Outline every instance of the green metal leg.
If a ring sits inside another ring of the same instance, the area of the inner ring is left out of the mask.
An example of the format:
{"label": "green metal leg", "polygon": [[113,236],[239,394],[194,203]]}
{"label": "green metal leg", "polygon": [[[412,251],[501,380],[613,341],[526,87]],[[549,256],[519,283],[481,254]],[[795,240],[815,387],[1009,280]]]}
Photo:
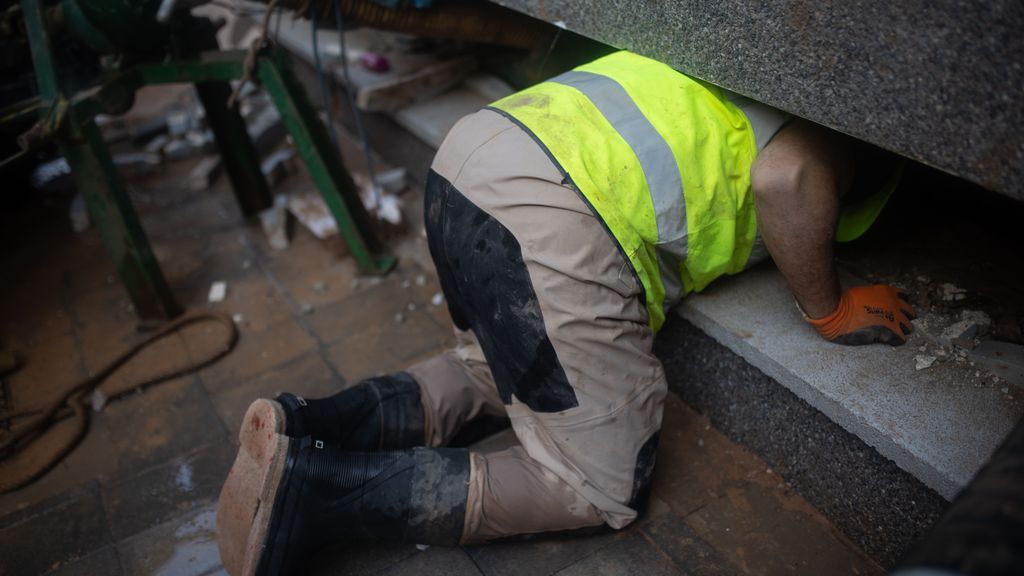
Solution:
{"label": "green metal leg", "polygon": [[284,54],[276,49],[271,57],[260,58],[258,66],[259,78],[278,109],[314,182],[339,226],[339,230],[350,249],[361,271],[374,274],[386,274],[396,263],[395,257],[383,253],[370,224],[370,218],[360,200],[352,179],[344,168],[339,151],[333,146],[323,125],[310,104],[302,86],[294,77]]}
{"label": "green metal leg", "polygon": [[237,109],[228,109],[226,104],[231,92],[230,85],[225,82],[196,83],[197,93],[206,112],[206,118],[214,134],[223,163],[232,185],[237,200],[244,215],[250,217],[271,206],[273,201],[272,196],[260,168],[261,161],[249,136],[244,122]]}
{"label": "green metal leg", "polygon": [[94,224],[97,228],[141,322],[162,321],[176,316],[182,312],[164,278],[137,217],[128,194],[121,181],[99,130],[91,118],[79,119],[73,115],[69,120],[70,138],[61,139],[61,151],[68,162],[77,184],[87,203]]}

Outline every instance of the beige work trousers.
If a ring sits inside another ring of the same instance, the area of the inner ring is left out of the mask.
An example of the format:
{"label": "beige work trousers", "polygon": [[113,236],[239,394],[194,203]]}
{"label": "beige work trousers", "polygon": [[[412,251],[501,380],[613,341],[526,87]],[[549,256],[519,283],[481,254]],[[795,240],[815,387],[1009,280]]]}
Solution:
{"label": "beige work trousers", "polygon": [[465,423],[481,415],[508,416],[520,445],[494,454],[473,453],[464,535],[464,542],[478,542],[511,535],[563,530],[605,524],[618,529],[634,520],[638,512],[629,506],[639,484],[649,481],[667,386],[662,366],[652,352],[653,336],[639,285],[627,260],[600,221],[543,150],[523,129],[495,111],[483,110],[461,120],[449,133],[431,168],[480,209],[502,224],[517,240],[543,316],[543,324],[579,405],[559,412],[536,412],[513,396],[508,406],[502,401],[477,339],[471,332],[457,332],[458,348],[409,368],[421,386],[426,415],[428,445],[445,445]]}

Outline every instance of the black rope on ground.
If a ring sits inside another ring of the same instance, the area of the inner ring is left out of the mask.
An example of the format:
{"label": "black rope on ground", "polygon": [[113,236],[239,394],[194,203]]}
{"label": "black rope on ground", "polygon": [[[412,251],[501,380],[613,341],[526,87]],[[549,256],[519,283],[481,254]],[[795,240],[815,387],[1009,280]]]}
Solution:
{"label": "black rope on ground", "polygon": [[[224,344],[207,357],[188,365],[124,387],[107,395],[107,401],[115,401],[153,385],[199,370],[214,363],[232,350],[237,342],[238,334],[234,321],[226,314],[209,311],[187,313],[169,322],[119,355],[93,375],[67,389],[57,400],[41,408],[0,415],[0,420],[12,423],[11,431],[0,434],[0,464],[8,464],[0,467],[0,494],[4,494],[21,488],[37,480],[56,466],[78,445],[88,432],[90,417],[87,405],[92,394],[110,375],[152,344],[177,332],[185,326],[207,322],[219,323],[228,329],[228,334]],[[32,459],[27,471],[18,470],[16,465],[9,465],[8,461],[25,452],[37,440],[44,436],[55,424],[72,416],[76,419],[75,433],[44,457]],[[31,419],[26,425],[14,426],[15,421]]]}

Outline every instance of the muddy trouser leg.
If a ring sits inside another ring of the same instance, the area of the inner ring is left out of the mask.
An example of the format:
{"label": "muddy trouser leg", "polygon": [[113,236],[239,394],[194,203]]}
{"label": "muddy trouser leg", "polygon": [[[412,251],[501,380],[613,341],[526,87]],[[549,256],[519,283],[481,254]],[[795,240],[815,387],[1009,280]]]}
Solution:
{"label": "muddy trouser leg", "polygon": [[[428,176],[426,203],[427,240],[455,326],[476,336],[505,411],[521,445],[495,454],[473,453],[463,542],[475,542],[518,534],[557,531],[605,523],[617,529],[633,521],[646,498],[653,467],[666,387],[663,369],[651,351],[653,340],[640,286],[628,262],[602,224],[543,151],[522,129],[493,111],[485,110],[464,119],[451,130]],[[421,378],[425,398],[446,389],[429,378]],[[435,409],[438,422],[446,418]]]}

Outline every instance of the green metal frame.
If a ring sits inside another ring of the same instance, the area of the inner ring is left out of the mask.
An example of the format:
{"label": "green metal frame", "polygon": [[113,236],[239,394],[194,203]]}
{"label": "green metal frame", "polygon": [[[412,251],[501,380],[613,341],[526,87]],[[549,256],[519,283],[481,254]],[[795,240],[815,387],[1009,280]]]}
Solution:
{"label": "green metal frame", "polygon": [[[55,137],[74,174],[109,254],[141,320],[158,320],[172,317],[182,312],[165,280],[134,209],[93,118],[100,113],[121,113],[138,88],[148,84],[195,83],[242,212],[248,217],[271,205],[273,199],[262,173],[259,158],[237,110],[226,107],[231,81],[245,78],[246,51],[202,52],[194,57],[139,65],[103,76],[97,86],[66,98],[59,86],[58,68],[49,46],[45,16],[40,0],[21,0],[36,73],[39,92],[42,137]],[[351,178],[301,85],[294,77],[286,53],[276,48],[256,56],[253,80],[262,83],[280,113],[317,188],[331,212],[362,273],[385,274],[396,264],[396,259],[382,250]]]}

